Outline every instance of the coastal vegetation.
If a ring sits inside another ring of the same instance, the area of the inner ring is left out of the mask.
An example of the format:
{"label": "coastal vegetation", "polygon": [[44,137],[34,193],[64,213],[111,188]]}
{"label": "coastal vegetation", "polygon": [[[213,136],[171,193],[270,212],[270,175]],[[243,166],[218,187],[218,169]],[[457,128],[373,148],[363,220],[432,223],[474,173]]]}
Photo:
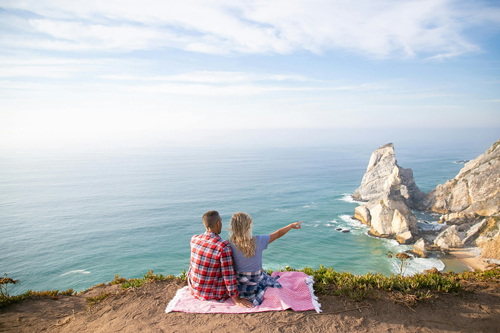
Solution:
{"label": "coastal vegetation", "polygon": [[67,290],[63,291],[55,290],[37,291],[27,290],[24,294],[10,296],[9,291],[11,291],[19,281],[8,277],[5,273],[4,278],[0,279],[0,307],[20,301],[25,299],[39,297],[49,297],[53,299],[57,299],[61,296],[73,296],[77,295],[77,292],[71,288]]}
{"label": "coastal vegetation", "polygon": [[[500,266],[492,266],[488,269],[457,273],[452,272],[442,273],[435,269],[409,276],[404,276],[400,270],[400,274],[387,276],[380,274],[369,273],[362,275],[358,275],[347,272],[338,272],[333,269],[322,266],[318,269],[308,267],[297,269],[286,267],[277,271],[296,271],[303,272],[314,277],[314,289],[316,294],[323,295],[345,296],[355,301],[360,301],[366,298],[377,298],[377,292],[389,292],[392,299],[397,303],[413,306],[419,301],[430,298],[440,293],[455,293],[468,288],[472,285],[491,284],[500,284]],[[5,278],[0,280],[2,291],[0,295],[0,307],[27,299],[42,297],[49,297],[56,299],[62,296],[78,296],[82,294],[70,289],[61,292],[57,290],[49,291],[28,291],[19,295],[11,296],[6,292],[9,285],[14,285],[16,280]],[[140,278],[126,279],[117,275],[108,285],[120,285],[122,290],[134,290],[147,284],[162,281],[172,282],[179,286],[186,281],[185,271],[178,277],[171,275],[155,274],[151,270]],[[86,298],[89,307],[102,302],[113,295],[106,291],[96,296]],[[405,265],[409,262],[406,256],[394,256]],[[91,287],[87,291],[107,284],[102,284]],[[273,270],[267,270],[267,274],[272,274]]]}

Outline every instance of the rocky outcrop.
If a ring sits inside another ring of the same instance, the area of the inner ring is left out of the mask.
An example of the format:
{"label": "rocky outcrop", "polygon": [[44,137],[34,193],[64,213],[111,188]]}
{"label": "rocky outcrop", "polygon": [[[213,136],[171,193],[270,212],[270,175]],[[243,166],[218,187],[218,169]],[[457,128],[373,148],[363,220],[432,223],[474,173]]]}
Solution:
{"label": "rocky outcrop", "polygon": [[474,242],[475,245],[482,248],[481,255],[483,258],[500,259],[500,214],[496,214],[496,215],[485,219],[485,224],[481,227],[479,231],[479,235]]}
{"label": "rocky outcrop", "polygon": [[[379,148],[372,154],[367,171],[364,177],[361,187],[355,193],[354,198],[358,200],[370,200],[367,204],[360,206],[356,208],[354,217],[370,227],[369,233],[375,236],[382,237],[388,237],[397,239],[400,243],[405,244],[411,241],[418,233],[417,222],[416,216],[412,212],[407,204],[411,197],[408,187],[403,184],[405,181],[401,176],[400,171],[402,170],[408,175],[407,169],[403,169],[398,166],[395,159],[393,145],[389,144]],[[410,182],[406,179],[407,184],[414,183],[412,176]],[[408,198],[403,197],[403,193],[407,194]]]}
{"label": "rocky outcrop", "polygon": [[445,223],[449,225],[458,225],[469,224],[469,226],[472,224],[476,223],[479,217],[477,214],[468,212],[456,212],[458,213],[442,214],[439,223]]}
{"label": "rocky outcrop", "polygon": [[462,240],[462,244],[465,245],[474,245],[474,241],[477,239],[481,232],[487,224],[487,219],[483,219],[481,222],[477,223],[469,229],[467,230],[465,238]]}
{"label": "rocky outcrop", "polygon": [[388,237],[396,239],[401,243],[409,243],[418,236],[417,220],[410,208],[435,212],[442,214],[440,222],[449,226],[436,237],[435,231],[427,230],[421,232],[430,250],[440,248],[444,250],[451,248],[466,246],[478,246],[483,248],[482,257],[495,258],[500,256],[500,141],[498,139],[486,152],[475,159],[467,162],[456,177],[443,185],[439,185],[430,193],[425,195],[416,186],[411,169],[405,169],[397,165],[393,144],[387,144],[374,151],[371,157],[360,187],[352,194],[355,200],[368,202],[355,209],[355,218],[370,226],[370,234],[381,237]]}
{"label": "rocky outcrop", "polygon": [[[489,258],[499,255],[500,251],[498,237],[498,221],[500,214],[500,140],[497,140],[486,152],[475,159],[467,162],[454,179],[448,181],[443,185],[438,185],[435,190],[429,193],[422,202],[426,209],[443,214],[440,221],[449,225],[453,225],[461,234],[465,233],[462,244],[466,246],[475,245],[483,248],[482,256]],[[489,221],[485,223],[485,217]]]}
{"label": "rocky outcrop", "polygon": [[385,185],[387,180],[394,172],[394,168],[398,169],[398,190],[400,194],[404,199],[407,206],[414,208],[422,207],[421,203],[425,196],[418,188],[413,177],[413,173],[411,169],[405,169],[399,166],[395,157],[394,147],[392,142],[376,149],[372,154],[365,174],[362,179],[361,186],[353,193],[353,198],[358,201],[370,201],[379,199],[383,197],[387,196]]}
{"label": "rocky outcrop", "polygon": [[451,248],[458,248],[462,247],[462,241],[460,237],[459,236],[458,231],[455,225],[454,225],[441,232],[436,238],[434,242],[435,245],[439,247],[443,250],[447,250]]}
{"label": "rocky outcrop", "polygon": [[422,238],[415,242],[415,243],[413,247],[413,251],[412,252],[416,254],[418,256],[424,258],[426,258],[428,255],[425,242],[423,238]]}
{"label": "rocky outcrop", "polygon": [[436,189],[429,193],[422,202],[426,208],[432,211],[444,214],[457,213],[461,213],[468,216],[475,214],[481,217],[492,216],[500,211],[500,139],[486,151],[486,152],[475,159],[465,164],[457,176],[443,185],[438,185]]}

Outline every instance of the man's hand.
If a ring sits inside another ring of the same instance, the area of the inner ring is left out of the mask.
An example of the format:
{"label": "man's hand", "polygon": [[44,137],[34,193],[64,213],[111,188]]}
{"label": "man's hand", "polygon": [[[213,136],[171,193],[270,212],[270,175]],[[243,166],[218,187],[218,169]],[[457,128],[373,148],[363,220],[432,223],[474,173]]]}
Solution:
{"label": "man's hand", "polygon": [[253,303],[251,303],[248,299],[244,298],[241,298],[238,296],[234,297],[232,297],[237,306],[246,307],[244,308],[249,308],[253,307]]}

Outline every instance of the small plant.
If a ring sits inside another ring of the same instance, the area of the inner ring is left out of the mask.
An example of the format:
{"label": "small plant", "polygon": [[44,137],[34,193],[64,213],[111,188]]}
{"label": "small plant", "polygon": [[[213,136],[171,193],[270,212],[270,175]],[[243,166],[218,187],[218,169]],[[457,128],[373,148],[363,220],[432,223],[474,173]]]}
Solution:
{"label": "small plant", "polygon": [[77,291],[76,291],[71,288],[68,289],[68,290],[60,292],[59,294],[61,295],[68,296],[73,296],[77,295]]}
{"label": "small plant", "polygon": [[105,292],[95,297],[90,297],[86,298],[87,303],[89,308],[107,299],[110,294]]}
{"label": "small plant", "polygon": [[9,285],[15,286],[15,284],[19,283],[19,280],[15,280],[11,278],[8,277],[6,273],[4,274],[4,278],[0,279],[0,296],[2,299],[11,297],[9,295],[9,290],[10,286]]}
{"label": "small plant", "polygon": [[407,254],[403,252],[399,253],[398,252],[395,256],[390,250],[387,254],[387,258],[391,259],[391,262],[398,272],[398,276],[403,276],[406,271],[407,268],[413,259],[414,259],[413,256]]}
{"label": "small plant", "polygon": [[[155,274],[154,275],[153,270],[151,270],[142,277],[144,278],[135,278],[129,279],[124,281],[122,285],[122,289],[126,289],[131,287],[134,288],[138,288],[147,283],[153,282],[156,281],[171,281],[176,279],[176,277],[172,275],[168,275],[164,276],[163,274]],[[180,279],[183,280],[182,275],[181,275]],[[183,274],[185,274],[185,271],[183,271]],[[125,278],[120,278],[123,279]]]}
{"label": "small plant", "polygon": [[120,284],[126,282],[127,280],[123,277],[120,278],[118,273],[117,275],[116,273],[116,275],[113,281],[112,280],[112,284]]}

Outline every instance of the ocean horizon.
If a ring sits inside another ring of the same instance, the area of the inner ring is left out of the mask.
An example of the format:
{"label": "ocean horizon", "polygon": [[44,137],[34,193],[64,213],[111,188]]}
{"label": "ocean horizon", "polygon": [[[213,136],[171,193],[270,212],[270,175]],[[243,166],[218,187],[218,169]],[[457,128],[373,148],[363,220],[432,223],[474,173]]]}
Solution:
{"label": "ocean horizon", "polygon": [[[396,272],[386,255],[388,251],[399,252],[412,248],[391,240],[372,237],[367,234],[368,228],[352,218],[357,203],[350,196],[360,184],[372,151],[388,142],[369,142],[354,145],[347,140],[317,147],[254,147],[168,148],[59,152],[1,152],[0,157],[0,273],[21,281],[13,290],[14,295],[28,290],[67,289],[84,290],[95,284],[111,281],[116,274],[128,278],[140,277],[151,269],[156,273],[179,275],[189,267],[189,241],[192,235],[204,232],[201,218],[204,212],[214,209],[219,211],[223,220],[222,238],[227,239],[227,228],[232,214],[241,210],[253,216],[253,234],[268,234],[294,221],[303,221],[302,230],[292,230],[264,251],[263,268],[275,270],[287,266],[295,268],[324,266],[357,274],[378,273],[389,275]],[[417,142],[395,143],[396,157],[400,166],[412,169],[417,186],[426,193],[455,176],[463,166],[460,161],[473,159],[483,153],[494,141],[489,134],[465,144]],[[459,271],[467,269],[466,265],[444,255],[414,259],[408,268],[407,275],[434,267],[443,270]],[[416,212],[419,219],[435,224],[440,215]],[[350,230],[343,234],[338,228]]]}

